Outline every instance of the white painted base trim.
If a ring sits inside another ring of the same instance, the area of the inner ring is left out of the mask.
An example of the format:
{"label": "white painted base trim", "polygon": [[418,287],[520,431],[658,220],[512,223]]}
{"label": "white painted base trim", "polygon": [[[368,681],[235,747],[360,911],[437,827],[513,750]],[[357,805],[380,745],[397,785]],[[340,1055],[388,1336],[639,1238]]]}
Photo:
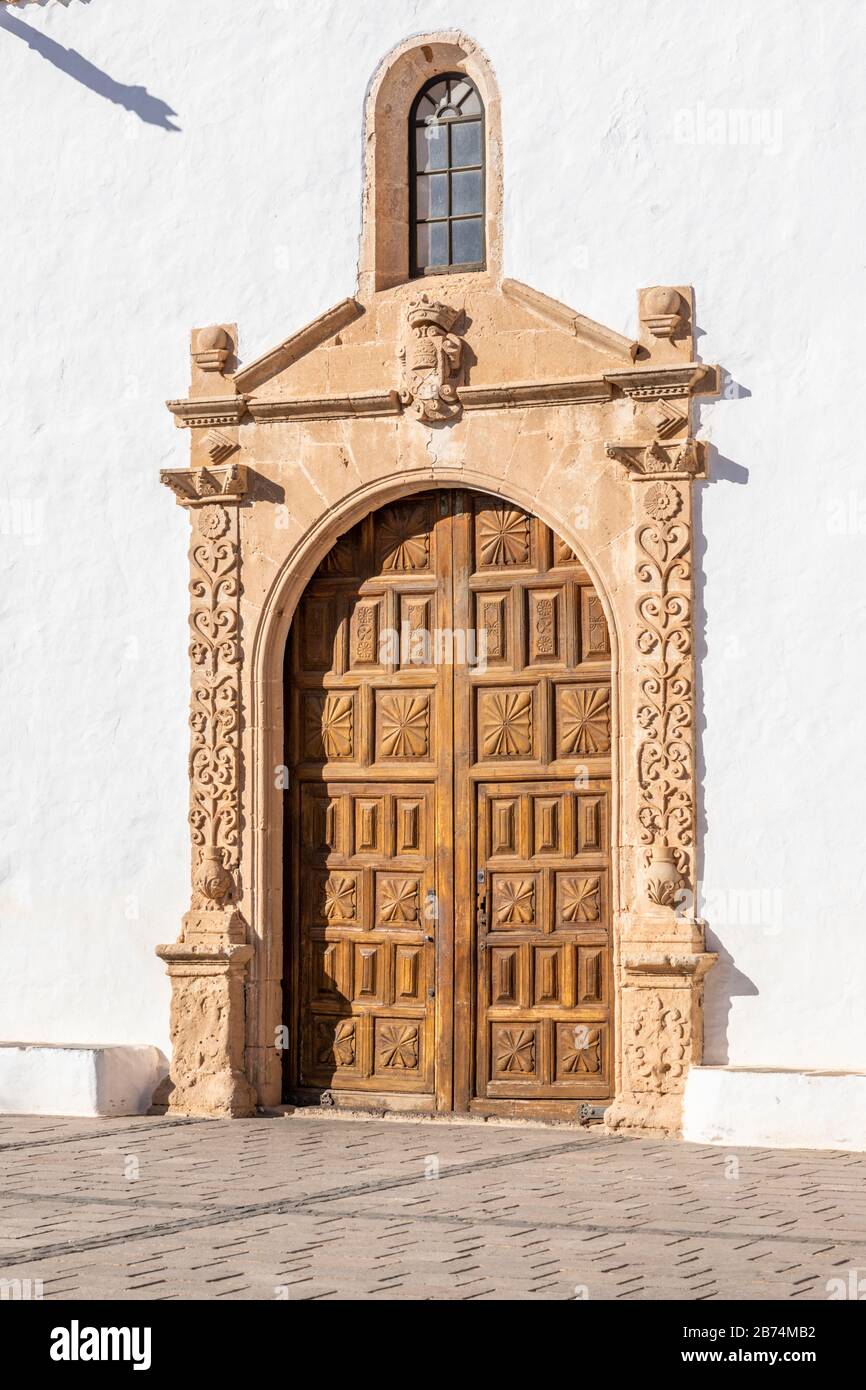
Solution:
{"label": "white painted base trim", "polygon": [[687,1077],[684,1108],[683,1138],[692,1142],[726,1145],[866,1151],[866,1073],[794,1071],[716,1066],[691,1067]]}
{"label": "white painted base trim", "polygon": [[166,1059],[158,1048],[146,1045],[77,1045],[0,1042],[0,1114],[20,1114],[86,1117],[139,1115],[147,1112],[154,1090],[167,1071]]}

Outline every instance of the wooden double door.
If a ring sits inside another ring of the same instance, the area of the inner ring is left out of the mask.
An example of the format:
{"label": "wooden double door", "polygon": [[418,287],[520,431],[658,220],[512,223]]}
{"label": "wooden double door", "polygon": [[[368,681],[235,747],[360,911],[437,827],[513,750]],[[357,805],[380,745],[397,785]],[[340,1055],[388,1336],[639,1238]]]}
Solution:
{"label": "wooden double door", "polygon": [[287,1099],[313,1100],[327,1089],[337,1102],[358,1106],[572,1116],[581,1101],[603,1101],[611,1095],[613,1048],[610,847],[611,657],[606,619],[588,575],[565,544],[539,520],[499,498],[467,491],[429,491],[375,511],[338,540],[305,590],[291,629],[286,662],[287,760],[285,1001],[291,1042],[285,1055]]}

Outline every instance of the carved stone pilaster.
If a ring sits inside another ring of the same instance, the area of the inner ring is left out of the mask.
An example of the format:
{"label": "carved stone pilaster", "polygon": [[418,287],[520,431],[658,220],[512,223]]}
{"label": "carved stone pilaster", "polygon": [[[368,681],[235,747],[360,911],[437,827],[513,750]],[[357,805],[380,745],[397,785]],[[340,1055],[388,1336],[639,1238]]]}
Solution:
{"label": "carved stone pilaster", "polygon": [[683,485],[659,480],[642,490],[644,518],[636,527],[637,649],[639,702],[636,717],[640,730],[637,747],[637,775],[640,803],[640,839],[647,848],[647,898],[649,908],[674,908],[675,871],[684,887],[690,882],[690,859],[694,836],[694,685],[692,615],[692,548],[689,497]]}
{"label": "carved stone pilaster", "polygon": [[246,486],[245,469],[234,466],[163,472],[162,478],[191,516],[189,648],[191,675],[189,781],[190,785],[191,909],[184,917],[178,944],[157,947],[172,982],[172,1058],[168,1104],[172,1113],[208,1115],[252,1114],[255,1099],[243,1071],[244,1025],[244,979],[253,948],[246,944],[246,925],[236,906],[239,899],[240,763],[239,503]]}
{"label": "carved stone pilaster", "polygon": [[694,895],[695,745],[693,597],[690,476],[698,469],[684,465],[681,448],[694,460],[698,447],[689,439],[685,445],[629,450],[608,445],[607,453],[620,459],[639,488],[638,518],[634,533],[636,594],[635,661],[638,678],[633,736],[637,797],[635,839],[643,847],[638,902],[623,928],[619,972],[621,1079],[615,1102],[605,1112],[609,1129],[668,1134],[680,1133],[685,1078],[689,1065],[702,1061],[703,977],[718,957],[704,951],[704,927],[688,910]]}

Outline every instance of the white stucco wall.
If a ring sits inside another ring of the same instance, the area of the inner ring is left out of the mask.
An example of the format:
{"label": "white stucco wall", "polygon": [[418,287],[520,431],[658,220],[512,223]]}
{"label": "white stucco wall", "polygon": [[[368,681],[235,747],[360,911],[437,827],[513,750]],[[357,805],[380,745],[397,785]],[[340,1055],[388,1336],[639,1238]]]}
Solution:
{"label": "white stucco wall", "polygon": [[[75,0],[0,8],[0,207],[0,440],[3,793],[0,799],[0,1036],[14,1040],[167,1044],[168,988],[153,945],[175,937],[186,898],[186,519],[157,481],[159,467],[185,465],[188,436],[175,430],[162,401],[186,392],[190,326],[237,320],[246,361],[354,289],[360,224],[362,110],[366,85],[385,51],[414,32],[461,27],[486,49],[502,87],[506,182],[505,271],[622,332],[632,332],[639,285],[694,283],[705,358],[725,366],[741,393],[703,408],[703,433],[719,450],[715,481],[703,489],[703,789],[707,917],[724,964],[708,980],[707,1060],[738,1065],[866,1069],[863,791],[866,769],[861,691],[866,673],[866,492],[853,413],[864,306],[863,228],[851,190],[864,161],[857,36],[865,27],[859,0],[813,6],[786,0],[669,3],[488,0],[362,3],[350,0]],[[748,140],[717,142],[719,123],[756,112]]]}

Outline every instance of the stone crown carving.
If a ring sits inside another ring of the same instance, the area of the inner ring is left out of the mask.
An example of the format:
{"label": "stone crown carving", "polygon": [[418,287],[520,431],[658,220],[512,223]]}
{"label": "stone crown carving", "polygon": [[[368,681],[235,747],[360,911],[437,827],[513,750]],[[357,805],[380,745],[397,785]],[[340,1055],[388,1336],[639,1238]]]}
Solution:
{"label": "stone crown carving", "polygon": [[406,316],[408,339],[401,352],[403,367],[403,382],[400,398],[403,405],[411,408],[417,419],[431,422],[455,418],[462,408],[456,391],[463,381],[463,340],[451,331],[462,311],[437,301],[431,301],[426,294],[421,294],[409,304]]}

